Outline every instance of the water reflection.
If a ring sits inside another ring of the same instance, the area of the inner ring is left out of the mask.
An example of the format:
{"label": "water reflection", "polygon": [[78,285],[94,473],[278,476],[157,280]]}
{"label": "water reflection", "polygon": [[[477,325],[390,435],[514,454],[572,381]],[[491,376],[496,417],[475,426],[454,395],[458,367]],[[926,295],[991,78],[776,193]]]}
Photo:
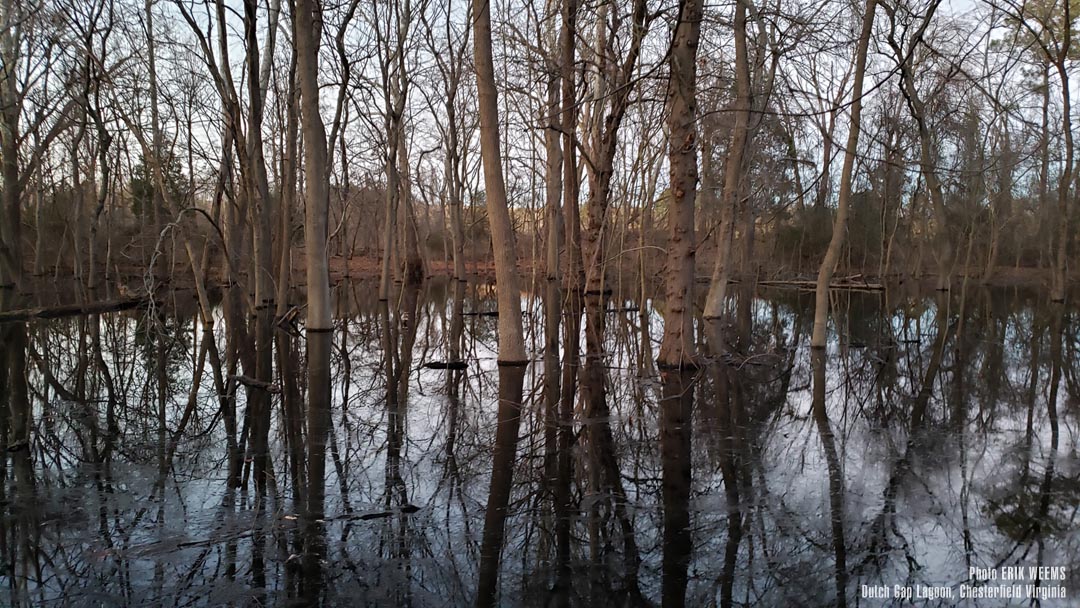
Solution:
{"label": "water reflection", "polygon": [[[498,366],[494,299],[487,288],[456,282],[403,288],[381,303],[364,283],[337,287],[338,328],[305,334],[290,304],[248,315],[241,297],[226,293],[208,319],[182,306],[0,324],[0,439],[7,448],[0,462],[0,604],[16,606],[479,605],[585,606],[626,605],[898,605],[900,601],[860,599],[863,585],[957,585],[970,582],[968,568],[1080,564],[1078,421],[1078,311],[1021,293],[961,289],[957,294],[838,294],[835,338],[824,352],[806,349],[810,301],[791,291],[734,293],[729,321],[698,328],[707,355],[699,371],[656,370],[651,356],[663,321],[651,302],[616,292],[587,302],[548,283],[526,297],[524,309],[534,357],[529,366]],[[1075,578],[1025,582],[1079,593]]]}
{"label": "water reflection", "polygon": [[689,563],[692,553],[692,543],[690,506],[691,490],[692,419],[694,388],[694,372],[683,369],[662,372],[662,395],[660,403],[660,444],[662,463],[663,542],[662,557],[662,603],[666,608],[685,605]]}
{"label": "water reflection", "polygon": [[844,474],[837,449],[835,436],[829,418],[826,402],[826,361],[824,349],[813,348],[811,354],[813,375],[812,382],[813,402],[811,408],[827,468],[828,484],[829,519],[831,526],[831,543],[833,550],[836,592],[833,600],[838,607],[845,607],[847,603],[848,570],[847,561],[847,546],[844,527],[845,487]]}
{"label": "water reflection", "polygon": [[495,605],[496,600],[499,569],[514,473],[522,408],[521,402],[525,373],[525,364],[500,364],[498,374],[498,413],[492,460],[491,478],[485,511],[483,532],[480,550],[480,564],[476,605],[480,607]]}

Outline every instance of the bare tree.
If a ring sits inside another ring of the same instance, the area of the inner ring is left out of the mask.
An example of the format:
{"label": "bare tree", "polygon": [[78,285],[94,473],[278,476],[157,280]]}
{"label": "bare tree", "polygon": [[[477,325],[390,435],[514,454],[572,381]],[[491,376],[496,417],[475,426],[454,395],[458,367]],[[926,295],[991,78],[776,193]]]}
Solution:
{"label": "bare tree", "polygon": [[[26,186],[49,151],[51,143],[70,126],[69,114],[79,101],[62,89],[48,99],[37,99],[32,95],[36,84],[46,82],[53,77],[55,54],[62,39],[46,30],[48,12],[33,4],[4,0],[0,5],[0,174],[3,184],[0,194],[0,212],[4,220],[0,223],[0,289],[13,289],[23,284],[22,202]],[[27,134],[38,133],[37,147],[29,150],[23,148]]]}
{"label": "bare tree", "polygon": [[305,242],[307,297],[307,331],[326,331],[333,328],[331,307],[327,244],[329,199],[326,131],[319,109],[318,58],[319,38],[321,34],[321,6],[318,0],[295,0],[293,15],[294,35],[297,57],[297,78],[300,97],[301,122],[304,145],[305,175]]}
{"label": "bare tree", "polygon": [[415,8],[411,0],[388,4],[385,15],[379,15],[379,3],[373,4],[383,94],[384,130],[386,138],[385,169],[387,178],[382,273],[380,284],[380,298],[389,298],[390,273],[397,270],[392,265],[393,253],[404,247],[403,275],[407,283],[417,283],[422,277],[422,265],[416,237],[416,228],[410,200],[406,195],[407,186],[402,174],[407,171],[406,135],[405,130],[406,111],[411,81],[408,59],[410,34],[414,24],[414,8],[423,13],[424,5]]}
{"label": "bare tree", "polygon": [[921,22],[913,34],[911,41],[907,45],[896,39],[898,7],[887,8],[891,26],[888,38],[889,43],[896,54],[899,65],[902,90],[911,114],[916,124],[919,142],[919,166],[932,203],[936,222],[935,231],[935,241],[938,266],[937,289],[945,291],[949,290],[954,254],[949,231],[950,227],[946,208],[944,188],[938,173],[926,105],[915,84],[914,59],[918,47],[923,41],[923,37],[940,3],[936,0],[922,13]]}
{"label": "bare tree", "polygon": [[495,461],[487,507],[481,552],[481,565],[477,596],[477,606],[489,606],[495,603],[498,567],[508,506],[522,397],[526,356],[522,321],[521,294],[516,264],[516,248],[508,205],[501,158],[498,101],[492,52],[490,0],[473,0],[473,34],[480,122],[480,141],[488,216],[494,250],[498,309],[498,354],[500,366],[498,428],[496,436]]}
{"label": "bare tree", "polygon": [[736,199],[742,178],[743,158],[747,143],[751,100],[749,61],[747,47],[747,11],[744,0],[737,0],[735,6],[735,78],[736,82],[735,123],[726,163],[721,201],[721,220],[719,230],[717,252],[710,286],[703,314],[707,320],[721,317],[731,269],[735,225]]}
{"label": "bare tree", "polygon": [[[427,22],[426,14],[421,15],[426,25],[427,43],[441,77],[445,121],[436,120],[436,125],[440,132],[444,154],[443,177],[443,191],[449,207],[449,218],[453,260],[453,277],[462,281],[466,280],[464,220],[463,216],[466,187],[467,154],[465,136],[465,121],[460,108],[462,88],[462,82],[466,75],[465,59],[468,48],[471,28],[466,27],[459,32],[455,30],[452,5],[445,10],[444,23],[445,49],[439,47],[435,39],[433,25]],[[466,21],[470,21],[471,12],[467,12]],[[472,11],[470,2],[466,11]]]}
{"label": "bare tree", "polygon": [[498,102],[491,46],[491,24],[489,0],[473,0],[474,60],[476,64],[480,123],[480,141],[488,215],[493,243],[499,311],[499,360],[505,363],[521,363],[527,361],[523,336],[516,247],[508,206],[501,159]]}
{"label": "bare tree", "polygon": [[836,265],[839,259],[846,231],[856,153],[860,134],[863,86],[866,69],[866,60],[872,31],[877,0],[867,0],[857,47],[848,135],[840,181],[840,188],[836,216],[828,249],[820,267],[816,284],[814,325],[811,343],[812,348],[824,348],[826,344],[826,335],[828,316],[830,305],[830,285]]}
{"label": "bare tree", "polygon": [[671,199],[668,213],[669,235],[667,273],[665,295],[666,305],[664,331],[658,362],[670,367],[692,367],[696,353],[693,320],[695,269],[694,209],[697,197],[698,175],[697,105],[696,100],[697,53],[703,10],[703,0],[685,0],[679,4],[678,20],[673,36],[669,58],[668,112],[670,180]]}

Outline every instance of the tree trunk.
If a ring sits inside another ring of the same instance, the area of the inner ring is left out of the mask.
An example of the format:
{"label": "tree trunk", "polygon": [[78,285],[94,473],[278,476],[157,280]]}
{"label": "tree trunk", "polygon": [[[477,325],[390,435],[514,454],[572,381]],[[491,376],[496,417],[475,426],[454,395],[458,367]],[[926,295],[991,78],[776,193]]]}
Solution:
{"label": "tree trunk", "polygon": [[[562,216],[560,207],[562,191],[563,152],[560,143],[560,76],[555,53],[560,49],[554,25],[548,31],[549,43],[554,42],[549,49],[547,60],[547,106],[548,122],[544,134],[546,155],[545,176],[546,215],[545,260],[546,284],[544,294],[544,386],[545,442],[544,479],[545,487],[555,488],[558,477],[558,444],[560,387],[560,329],[563,306],[559,282],[560,275],[559,260],[562,226]],[[554,14],[548,16],[554,24]],[[560,507],[555,503],[556,512]]]}
{"label": "tree trunk", "polygon": [[[44,184],[43,185],[44,177],[39,172],[39,177],[34,192],[35,214],[35,234],[33,276],[44,276],[45,237]],[[35,132],[34,137],[34,142],[35,150],[41,146],[39,134]]]}
{"label": "tree trunk", "polygon": [[577,389],[581,316],[581,272],[579,200],[579,186],[576,155],[577,103],[575,87],[574,70],[577,0],[561,0],[562,26],[560,37],[560,53],[563,161],[563,199],[565,246],[563,285],[566,301],[566,319],[563,325],[563,357],[558,416],[559,428],[557,435],[557,466],[554,498],[556,513],[556,578],[554,593],[560,606],[568,606],[571,589],[571,529],[575,524],[576,514],[571,487],[574,464],[571,453],[575,440],[573,418]]}
{"label": "tree trunk", "polygon": [[[257,0],[244,0],[244,24],[247,50],[246,54],[247,70],[250,75],[248,79],[248,109],[246,161],[248,165],[243,172],[247,174],[246,191],[255,212],[253,224],[253,248],[255,268],[254,286],[256,307],[271,307],[274,300],[274,267],[272,253],[272,232],[273,202],[269,189],[269,183],[264,156],[263,130],[264,95],[259,78],[254,77],[260,70],[259,50],[257,34]],[[260,380],[269,381],[268,377],[259,376]],[[271,356],[267,353],[266,360],[271,361]]]}
{"label": "tree trunk", "polygon": [[[297,56],[297,76],[301,97],[301,119],[304,141],[306,202],[305,207],[305,239],[307,295],[307,331],[327,331],[333,328],[331,306],[327,246],[327,236],[329,203],[326,131],[319,110],[318,73],[318,54],[319,34],[315,20],[322,13],[318,0],[295,0],[294,21],[294,32]],[[312,378],[311,387],[320,382],[329,383],[329,379]]]}
{"label": "tree trunk", "polygon": [[[688,369],[664,371],[661,375],[662,387],[660,427],[659,437],[662,467],[661,491],[663,506],[663,542],[661,595],[664,608],[676,608],[686,605],[686,594],[693,543],[690,509],[692,482],[692,428],[694,393],[694,373]],[[690,13],[684,3],[684,11],[676,32],[677,38]],[[695,25],[699,24],[702,0],[690,0],[698,9],[698,19],[690,18]],[[729,482],[725,479],[725,487],[729,487]]]}
{"label": "tree trunk", "polygon": [[498,310],[498,357],[500,365],[498,423],[495,459],[486,513],[481,552],[481,564],[476,606],[493,606],[497,590],[498,566],[513,474],[513,462],[516,449],[526,358],[522,323],[521,292],[518,285],[515,244],[500,157],[498,103],[492,52],[490,0],[473,0],[474,58],[477,76],[478,106],[480,125],[480,142],[489,222],[495,258]]}
{"label": "tree trunk", "polygon": [[490,7],[488,0],[474,0],[474,57],[477,73],[478,107],[480,122],[480,143],[483,162],[486,200],[495,260],[495,269],[498,292],[498,304],[499,362],[504,363],[522,363],[527,360],[523,336],[520,292],[517,273],[515,243],[508,206],[501,159],[497,92],[492,55]]}
{"label": "tree trunk", "polygon": [[98,163],[100,167],[100,175],[95,195],[96,197],[93,215],[91,219],[90,232],[88,247],[88,286],[92,291],[97,285],[98,270],[94,267],[98,264],[96,260],[98,230],[100,225],[100,219],[105,207],[111,175],[108,154],[113,137],[106,129],[99,110],[90,111],[94,119],[98,137]]}
{"label": "tree trunk", "polygon": [[560,43],[561,94],[562,110],[561,124],[563,133],[563,203],[566,243],[564,287],[570,297],[579,297],[583,286],[581,250],[581,228],[579,198],[579,181],[577,167],[577,104],[574,67],[576,39],[577,0],[563,0],[562,11],[562,29]]}
{"label": "tree trunk", "polygon": [[1013,176],[1016,160],[1016,155],[1013,151],[1007,123],[1001,131],[1002,140],[999,146],[999,151],[997,162],[999,167],[998,174],[997,192],[993,196],[991,209],[992,219],[989,236],[990,240],[986,264],[981,281],[985,283],[990,281],[997,266],[1000,253],[1001,241],[1013,219]]}
{"label": "tree trunk", "polygon": [[454,279],[465,280],[466,276],[463,218],[464,192],[461,153],[459,138],[460,125],[456,105],[457,94],[460,81],[456,66],[449,66],[451,72],[448,76],[446,108],[447,116],[447,128],[446,157],[444,163],[444,179],[448,193],[454,269],[453,273]]}
{"label": "tree trunk", "polygon": [[669,133],[670,199],[668,217],[669,237],[665,295],[666,305],[663,336],[658,359],[661,365],[679,368],[693,366],[696,350],[694,337],[695,227],[694,220],[698,181],[698,147],[696,135],[696,108],[697,51],[704,0],[683,0],[679,12],[680,17],[669,54],[670,64],[668,123]]}
{"label": "tree trunk", "polygon": [[561,210],[563,154],[559,139],[559,132],[561,128],[559,110],[560,79],[555,60],[551,58],[548,62],[547,103],[545,110],[548,116],[544,137],[546,155],[545,176],[545,206],[546,210],[545,265],[546,276],[549,281],[558,281],[560,273],[559,264],[559,254],[561,247],[561,234],[562,214]]}
{"label": "tree trunk", "polygon": [[452,112],[448,120],[452,123],[448,128],[450,132],[450,142],[447,146],[447,154],[445,174],[449,196],[449,208],[454,268],[453,273],[454,278],[460,281],[464,281],[466,277],[463,218],[463,188],[460,171],[460,156],[457,140],[457,126]]}
{"label": "tree trunk", "polygon": [[407,145],[403,139],[398,146],[399,178],[400,195],[399,199],[402,215],[402,228],[404,232],[403,242],[405,247],[405,265],[403,275],[405,283],[412,285],[418,285],[424,277],[424,264],[420,249],[419,227],[416,216],[411,186],[411,177],[409,171]]}
{"label": "tree trunk", "polygon": [[287,117],[281,169],[282,173],[281,198],[278,209],[279,215],[279,241],[276,304],[276,314],[280,316],[286,313],[292,266],[292,239],[291,214],[296,202],[297,189],[298,149],[298,129],[297,112],[298,96],[295,79],[296,67],[295,48],[290,63],[288,96],[286,103],[286,111]]}
{"label": "tree trunk", "polygon": [[1,6],[2,10],[0,36],[0,49],[3,73],[0,82],[0,119],[3,123],[0,133],[0,173],[3,179],[3,187],[0,191],[0,200],[3,220],[0,224],[0,288],[19,287],[22,281],[21,194],[19,184],[19,166],[18,149],[20,133],[19,118],[21,107],[17,92],[17,70],[20,50],[16,45],[14,34],[20,16],[16,12],[14,0],[4,0]]}
{"label": "tree trunk", "polygon": [[[155,167],[154,171],[160,173],[160,168],[162,145],[160,134],[160,123],[156,63],[156,37],[154,29],[153,12],[153,0],[145,0],[144,7],[146,22],[146,38],[148,62],[148,83],[150,103],[152,138],[152,154]],[[163,191],[156,184],[164,183],[162,177],[159,173],[155,178],[155,185],[152,189],[151,202],[152,236],[156,243],[162,228]],[[155,281],[159,278],[160,265],[154,264],[153,270]]]}
{"label": "tree trunk", "polygon": [[303,521],[310,544],[305,543],[303,566],[306,595],[311,604],[319,603],[322,575],[321,562],[326,553],[325,530],[323,522],[326,438],[330,423],[331,384],[330,379],[330,355],[332,322],[327,245],[329,208],[327,142],[325,128],[319,110],[318,73],[318,51],[321,21],[321,7],[318,0],[294,0],[294,35],[297,57],[297,77],[301,99],[301,121],[304,141],[306,202],[305,207],[305,244],[307,295],[306,343],[308,366],[308,394],[307,427],[308,435],[307,476],[308,486]]}
{"label": "tree trunk", "polygon": [[379,290],[379,300],[388,300],[394,267],[392,263],[392,253],[396,246],[396,238],[398,219],[399,178],[396,163],[396,144],[397,138],[394,133],[389,133],[390,143],[388,147],[385,170],[387,175],[384,214],[383,254]]}
{"label": "tree trunk", "polygon": [[[828,489],[832,547],[833,547],[836,599],[836,607],[843,608],[847,607],[847,590],[849,574],[847,564],[845,533],[844,477],[841,456],[837,448],[835,434],[831,427],[825,402],[826,394],[825,377],[826,364],[824,351],[819,349],[811,352],[813,373],[812,392],[812,412],[821,442],[827,466],[829,482]],[[856,73],[856,95],[860,89],[861,71]],[[845,151],[845,160],[850,156],[852,149]],[[872,15],[874,9],[868,6],[868,14]],[[859,44],[864,50],[860,57],[865,56],[865,47]],[[868,5],[872,4],[876,0],[869,0]],[[841,182],[842,191],[846,182]]]}
{"label": "tree trunk", "polygon": [[[498,578],[501,552],[513,481],[513,477],[522,407],[521,400],[524,384],[525,366],[516,365],[500,367],[499,374],[497,427],[493,452],[493,462],[480,551],[480,565],[478,577],[477,608],[485,608],[497,605]],[[486,4],[489,0],[476,0]]]}
{"label": "tree trunk", "polygon": [[736,198],[742,181],[743,157],[747,145],[751,99],[749,66],[746,35],[746,7],[743,0],[737,0],[735,8],[735,62],[736,78],[735,123],[725,169],[724,183],[721,198],[721,221],[718,236],[718,243],[712,278],[703,313],[706,320],[716,319],[721,316],[732,264],[732,247],[736,217]]}
{"label": "tree trunk", "polygon": [[837,212],[829,245],[819,270],[815,295],[815,316],[811,344],[812,348],[824,348],[826,344],[826,334],[829,305],[830,284],[846,234],[849,200],[851,192],[855,160],[861,125],[862,94],[867,52],[873,27],[874,16],[877,0],[867,0],[857,51],[853,86],[850,123],[842,170]]}
{"label": "tree trunk", "polygon": [[925,108],[915,89],[910,75],[903,77],[918,127],[920,142],[920,167],[926,183],[936,221],[934,232],[938,259],[938,271],[937,290],[949,291],[954,253],[948,234],[949,227],[945,204],[943,187],[938,177],[930,141],[931,135],[925,120]]}
{"label": "tree trunk", "polygon": [[1058,188],[1058,229],[1056,237],[1056,249],[1051,294],[1051,301],[1056,302],[1064,302],[1067,286],[1067,252],[1070,235],[1070,213],[1069,196],[1072,184],[1074,154],[1071,121],[1070,83],[1067,68],[1067,60],[1071,39],[1070,5],[1065,1],[1064,31],[1064,40],[1057,63],[1057,68],[1062,84],[1062,125],[1064,137],[1065,156]]}

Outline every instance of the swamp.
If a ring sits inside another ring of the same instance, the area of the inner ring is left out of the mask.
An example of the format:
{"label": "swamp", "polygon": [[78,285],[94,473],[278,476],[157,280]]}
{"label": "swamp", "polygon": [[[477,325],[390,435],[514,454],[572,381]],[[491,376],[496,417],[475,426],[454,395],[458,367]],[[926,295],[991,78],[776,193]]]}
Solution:
{"label": "swamp", "polygon": [[[0,428],[9,452],[4,462],[0,538],[6,606],[189,606],[434,606],[471,604],[485,579],[501,605],[650,605],[681,594],[689,605],[855,605],[862,585],[959,586],[973,564],[1071,565],[1080,562],[1076,508],[1080,505],[1078,311],[1026,290],[970,287],[949,294],[896,289],[836,293],[836,331],[823,351],[809,348],[813,299],[799,290],[733,285],[722,353],[693,371],[661,369],[656,362],[661,321],[656,302],[632,285],[605,301],[605,340],[598,358],[583,361],[578,401],[564,343],[545,341],[546,314],[573,321],[563,296],[549,284],[521,293],[529,364],[499,366],[492,286],[434,279],[418,286],[397,286],[392,301],[379,301],[371,281],[342,282],[333,289],[334,330],[309,335],[307,349],[288,316],[275,326],[276,371],[269,386],[240,375],[238,359],[259,357],[246,343],[232,349],[221,303],[205,323],[191,293],[163,294],[151,307],[19,322],[25,342],[6,341],[2,363],[11,370],[23,365],[27,385],[2,387],[16,397]],[[332,385],[312,388],[303,369],[328,366]],[[520,406],[498,401],[507,382],[525,386]],[[274,412],[259,444],[257,400]],[[1069,578],[1041,585],[1080,592]]]}
{"label": "swamp", "polygon": [[0,0],[0,607],[443,607],[1076,607],[1080,564],[1080,168],[1075,131],[1080,0],[101,0]]}

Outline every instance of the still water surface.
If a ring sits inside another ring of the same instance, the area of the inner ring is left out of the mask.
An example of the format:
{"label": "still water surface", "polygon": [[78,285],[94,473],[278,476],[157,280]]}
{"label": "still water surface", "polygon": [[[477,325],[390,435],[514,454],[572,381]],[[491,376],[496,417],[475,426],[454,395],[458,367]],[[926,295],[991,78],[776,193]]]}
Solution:
{"label": "still water surface", "polygon": [[[1028,606],[1032,599],[962,600],[960,589],[1012,566],[1049,566],[1041,580],[989,581],[991,585],[1038,585],[1044,606],[1072,606],[1080,593],[1080,415],[1079,312],[1024,293],[967,288],[952,294],[838,293],[833,338],[824,355],[808,349],[813,299],[789,290],[741,291],[732,299],[720,349],[700,344],[708,363],[693,373],[661,372],[653,362],[663,325],[658,302],[616,296],[609,301],[603,352],[592,358],[603,371],[603,408],[569,397],[573,423],[559,424],[559,395],[585,374],[561,369],[566,349],[545,348],[544,298],[525,295],[526,336],[535,360],[524,369],[524,399],[515,433],[497,440],[499,375],[493,291],[487,286],[435,283],[399,292],[389,304],[376,302],[371,283],[338,286],[338,328],[316,339],[323,354],[312,361],[291,315],[275,326],[274,382],[268,387],[252,382],[254,338],[241,338],[220,307],[211,334],[184,305],[27,322],[25,351],[3,350],[4,457],[0,529],[0,604],[16,606],[437,606],[474,604],[482,571],[498,574],[496,604],[540,606],[673,605],[708,606],[894,606],[911,590],[915,605]],[[307,369],[330,365],[329,403],[325,411],[307,411]],[[268,396],[270,426],[266,461],[251,444],[259,417],[247,414],[260,395]],[[484,550],[485,516],[505,528],[501,553]],[[491,491],[509,495],[506,511],[486,512]],[[25,372],[28,403],[20,405],[13,379]]]}

